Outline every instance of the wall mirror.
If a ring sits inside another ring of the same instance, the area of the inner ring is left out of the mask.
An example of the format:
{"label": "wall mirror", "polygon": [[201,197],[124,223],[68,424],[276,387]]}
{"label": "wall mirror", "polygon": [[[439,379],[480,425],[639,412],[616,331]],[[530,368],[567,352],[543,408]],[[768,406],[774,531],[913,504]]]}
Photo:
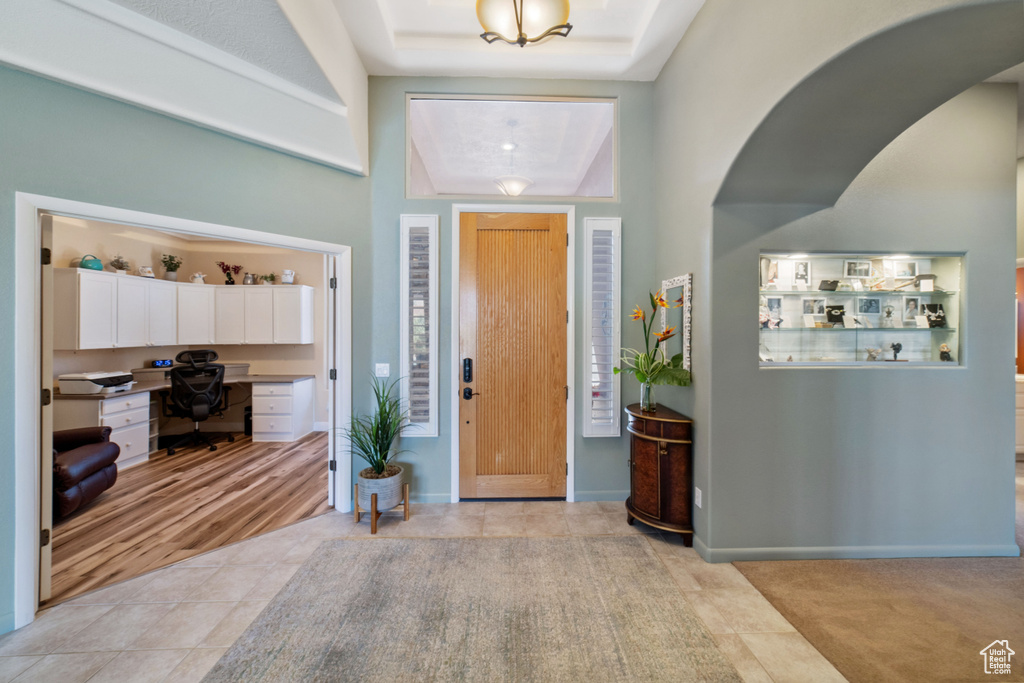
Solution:
{"label": "wall mirror", "polygon": [[[661,308],[661,326],[663,331],[668,327],[676,327],[676,337],[668,340],[666,352],[670,357],[676,354],[679,347],[673,345],[674,339],[679,339],[682,347],[684,369],[691,372],[691,335],[692,313],[692,272],[662,281],[661,289],[671,308]],[[678,307],[675,303],[682,303]]]}

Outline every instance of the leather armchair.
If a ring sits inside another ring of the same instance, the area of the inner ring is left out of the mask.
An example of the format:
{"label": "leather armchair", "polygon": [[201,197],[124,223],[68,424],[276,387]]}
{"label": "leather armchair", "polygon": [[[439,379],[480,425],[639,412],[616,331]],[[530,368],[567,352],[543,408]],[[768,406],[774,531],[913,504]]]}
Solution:
{"label": "leather armchair", "polygon": [[115,463],[120,453],[120,446],[110,441],[111,427],[87,427],[53,432],[53,489],[54,511],[56,518],[64,517],[87,504],[115,484],[117,477],[117,467]]}

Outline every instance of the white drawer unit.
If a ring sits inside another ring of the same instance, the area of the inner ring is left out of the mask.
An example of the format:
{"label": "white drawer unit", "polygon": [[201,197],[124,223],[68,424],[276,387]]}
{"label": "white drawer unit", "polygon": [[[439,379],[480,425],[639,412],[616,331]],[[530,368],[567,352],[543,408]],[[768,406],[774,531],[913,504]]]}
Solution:
{"label": "white drawer unit", "polygon": [[252,386],[253,426],[253,442],[284,442],[293,441],[313,431],[314,413],[314,378],[308,378],[293,382],[254,382]]}
{"label": "white drawer unit", "polygon": [[112,426],[111,440],[122,448],[116,464],[119,470],[148,460],[150,437],[150,393],[144,392],[101,399],[57,399],[54,404],[54,430],[99,426]]}

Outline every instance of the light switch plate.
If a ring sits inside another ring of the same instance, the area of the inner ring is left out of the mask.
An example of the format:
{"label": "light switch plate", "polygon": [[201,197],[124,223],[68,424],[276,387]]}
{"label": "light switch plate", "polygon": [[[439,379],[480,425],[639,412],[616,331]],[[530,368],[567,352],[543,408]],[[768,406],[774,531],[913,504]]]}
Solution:
{"label": "light switch plate", "polygon": [[375,376],[379,378],[388,378],[390,375],[390,363],[377,363],[375,366]]}

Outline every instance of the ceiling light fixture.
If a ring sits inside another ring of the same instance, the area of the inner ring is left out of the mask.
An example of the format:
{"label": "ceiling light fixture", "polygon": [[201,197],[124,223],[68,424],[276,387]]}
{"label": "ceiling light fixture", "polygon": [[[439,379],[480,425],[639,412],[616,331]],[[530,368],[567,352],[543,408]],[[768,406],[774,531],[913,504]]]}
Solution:
{"label": "ceiling light fixture", "polygon": [[515,175],[514,164],[514,156],[517,146],[514,140],[514,129],[518,125],[518,121],[511,118],[508,122],[510,129],[510,137],[509,141],[503,144],[502,148],[509,151],[510,161],[509,174],[496,177],[493,180],[500,191],[506,196],[517,197],[526,189],[535,183],[529,178],[524,176]]}
{"label": "ceiling light fixture", "polygon": [[[569,0],[530,0],[524,11],[524,0],[477,0],[476,9],[478,19],[485,32],[480,37],[490,44],[499,40],[522,47],[529,43],[535,43],[551,36],[567,37],[573,26],[568,23],[569,13]],[[507,38],[514,33],[516,38]],[[529,37],[532,32],[536,37]]]}

